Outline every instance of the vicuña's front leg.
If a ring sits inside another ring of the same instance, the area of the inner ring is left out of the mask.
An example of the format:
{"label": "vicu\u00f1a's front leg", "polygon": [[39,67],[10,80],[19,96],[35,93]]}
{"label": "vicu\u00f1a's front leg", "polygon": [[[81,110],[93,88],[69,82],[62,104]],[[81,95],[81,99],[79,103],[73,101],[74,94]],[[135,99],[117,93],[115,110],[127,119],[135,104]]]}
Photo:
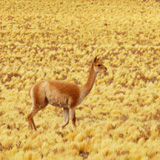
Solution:
{"label": "vicu\u00f1a's front leg", "polygon": [[63,114],[64,118],[64,125],[63,123],[62,128],[64,128],[69,122],[69,109],[68,108],[64,108]]}
{"label": "vicu\u00f1a's front leg", "polygon": [[70,108],[69,112],[70,110],[70,114],[73,126],[76,127],[76,121],[75,108]]}

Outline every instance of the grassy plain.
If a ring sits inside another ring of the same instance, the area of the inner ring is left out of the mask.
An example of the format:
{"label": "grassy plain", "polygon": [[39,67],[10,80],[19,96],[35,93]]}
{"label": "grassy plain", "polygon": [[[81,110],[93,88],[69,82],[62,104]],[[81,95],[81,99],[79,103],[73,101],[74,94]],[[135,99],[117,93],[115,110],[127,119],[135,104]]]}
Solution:
{"label": "grassy plain", "polygon": [[[155,0],[124,0],[94,0],[68,0],[64,1],[60,0],[15,0],[9,1],[5,0],[1,0],[0,11],[0,160],[33,160],[38,159],[49,160],[54,159],[81,160],[85,159],[94,160],[100,159],[101,160],[156,160],[160,159],[160,62],[160,3]],[[62,109],[54,107],[50,105],[44,110],[39,112],[35,117],[35,122],[38,127],[38,131],[29,131],[26,119],[27,114],[31,107],[31,100],[28,93],[31,86],[37,81],[44,79],[63,79],[73,83],[84,84],[87,78],[91,62],[96,55],[102,58],[108,69],[108,74],[99,74],[95,84],[91,92],[82,104],[78,106],[76,111],[77,119],[77,129],[72,128],[71,122],[63,131],[60,127],[63,122]]]}

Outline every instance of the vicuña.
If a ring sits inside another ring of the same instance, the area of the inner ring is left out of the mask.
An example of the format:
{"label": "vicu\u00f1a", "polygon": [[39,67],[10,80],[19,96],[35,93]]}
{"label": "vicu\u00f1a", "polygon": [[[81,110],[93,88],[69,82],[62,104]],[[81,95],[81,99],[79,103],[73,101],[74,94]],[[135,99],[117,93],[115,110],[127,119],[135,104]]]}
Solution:
{"label": "vicu\u00f1a", "polygon": [[95,81],[98,72],[105,72],[108,70],[96,56],[91,66],[88,79],[85,85],[80,86],[75,84],[69,83],[65,81],[61,80],[45,80],[38,82],[34,84],[30,91],[30,94],[32,101],[33,106],[32,107],[29,114],[28,113],[27,119],[29,123],[29,127],[32,129],[34,128],[36,131],[36,126],[34,122],[33,118],[37,112],[44,108],[48,105],[48,103],[54,106],[62,107],[63,109],[64,119],[64,123],[62,126],[63,129],[69,122],[69,114],[70,116],[74,127],[75,125],[76,127],[76,121],[75,110],[76,106],[80,104],[89,93],[91,90]]}

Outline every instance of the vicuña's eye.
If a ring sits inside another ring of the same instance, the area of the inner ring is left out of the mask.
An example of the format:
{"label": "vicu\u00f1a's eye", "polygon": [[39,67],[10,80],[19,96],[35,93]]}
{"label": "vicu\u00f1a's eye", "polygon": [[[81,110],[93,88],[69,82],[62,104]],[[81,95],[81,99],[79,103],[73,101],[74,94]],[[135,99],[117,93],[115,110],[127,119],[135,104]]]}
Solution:
{"label": "vicu\u00f1a's eye", "polygon": [[98,67],[101,67],[101,64],[98,64]]}

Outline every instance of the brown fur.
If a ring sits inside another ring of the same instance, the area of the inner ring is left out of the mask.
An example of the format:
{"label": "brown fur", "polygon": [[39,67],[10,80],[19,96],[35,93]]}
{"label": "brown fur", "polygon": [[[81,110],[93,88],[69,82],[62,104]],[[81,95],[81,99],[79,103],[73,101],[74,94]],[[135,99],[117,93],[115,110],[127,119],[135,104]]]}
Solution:
{"label": "brown fur", "polygon": [[40,110],[46,107],[49,103],[54,106],[63,107],[64,111],[64,123],[62,127],[65,127],[69,122],[69,114],[70,114],[73,125],[75,126],[76,119],[75,112],[75,107],[83,101],[84,99],[89,93],[92,88],[96,78],[97,73],[100,72],[106,72],[106,67],[96,58],[95,58],[93,63],[92,64],[87,82],[84,86],[79,86],[75,84],[69,83],[65,81],[59,80],[45,80],[38,82],[34,84],[30,91],[30,95],[32,99],[33,106],[30,112],[27,117],[29,124],[29,125],[32,130],[33,126],[36,131],[36,127],[33,118],[36,113]]}
{"label": "brown fur", "polygon": [[78,86],[74,84],[62,81],[51,81],[51,80],[47,82],[52,86],[56,86],[61,94],[65,94],[66,96],[66,93],[71,100],[70,108],[71,106],[71,108],[76,106],[78,103],[79,98],[80,94],[80,91],[79,86]]}

